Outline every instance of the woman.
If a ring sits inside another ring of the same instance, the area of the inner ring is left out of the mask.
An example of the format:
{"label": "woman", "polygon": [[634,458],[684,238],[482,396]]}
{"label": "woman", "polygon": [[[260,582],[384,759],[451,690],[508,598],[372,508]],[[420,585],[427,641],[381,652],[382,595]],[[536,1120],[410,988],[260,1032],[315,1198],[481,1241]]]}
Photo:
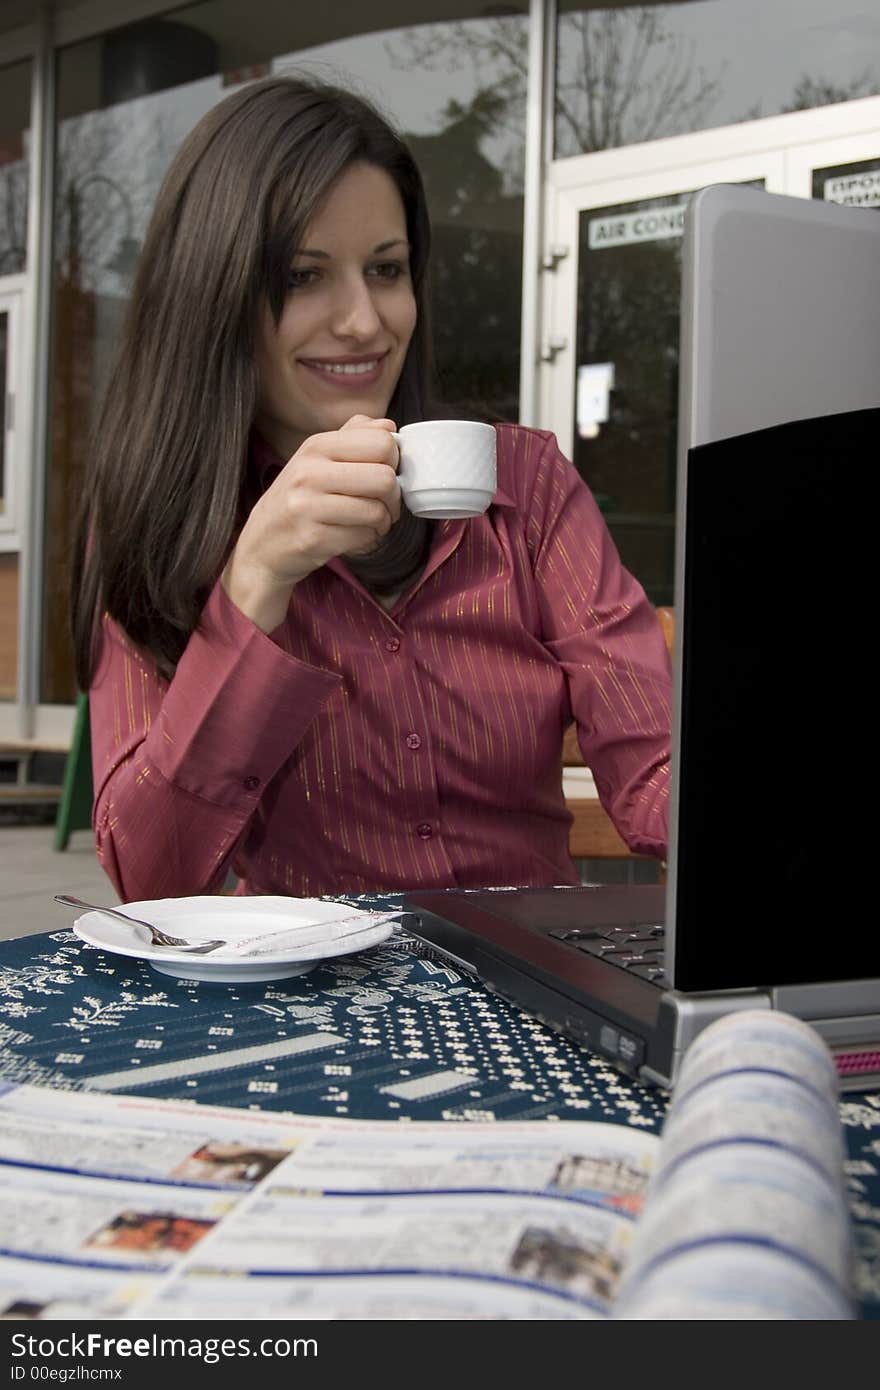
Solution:
{"label": "woman", "polygon": [[498,426],[499,492],[485,517],[442,524],[416,519],[401,506],[393,430],[426,413],[428,222],[419,174],[405,146],[373,109],[352,94],[287,77],[251,84],[209,112],[186,140],[165,179],[142,254],[117,363],[100,423],[78,554],[74,621],[81,685],[90,690],[98,855],[124,900],[217,891],[233,869],[244,892],[306,895],[434,886],[575,883],[560,775],[562,734],[573,716],[603,802],[632,848],[661,856],[665,850],[669,736],[669,662],[652,607],[621,564],[588,490],[546,432]]}

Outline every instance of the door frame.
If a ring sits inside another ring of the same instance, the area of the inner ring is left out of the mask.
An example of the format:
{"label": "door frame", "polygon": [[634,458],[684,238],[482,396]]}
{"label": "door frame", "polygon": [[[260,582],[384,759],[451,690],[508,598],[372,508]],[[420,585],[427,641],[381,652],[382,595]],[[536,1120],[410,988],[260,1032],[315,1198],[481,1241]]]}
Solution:
{"label": "door frame", "polygon": [[880,159],[880,98],[877,98],[878,107],[874,132],[856,132],[845,135],[815,140],[796,147],[786,153],[786,191],[795,196],[812,198],[812,175],[816,169],[858,163],[872,159]]}
{"label": "door frame", "polygon": [[572,454],[575,415],[579,221],[581,212],[693,191],[710,183],[761,180],[768,191],[810,198],[813,168],[866,160],[880,153],[880,96],[737,124],[556,161],[548,170],[544,214],[544,255],[541,292],[542,339],[538,347],[538,418],[542,426],[555,432],[564,453]]}

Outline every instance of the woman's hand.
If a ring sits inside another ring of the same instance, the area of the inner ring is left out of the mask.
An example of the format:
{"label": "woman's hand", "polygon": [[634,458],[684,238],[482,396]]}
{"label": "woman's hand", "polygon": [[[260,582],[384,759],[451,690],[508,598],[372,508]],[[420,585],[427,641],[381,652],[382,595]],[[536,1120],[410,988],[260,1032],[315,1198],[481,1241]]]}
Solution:
{"label": "woman's hand", "polygon": [[272,632],[284,619],[294,585],[335,556],[365,554],[376,547],[400,515],[400,491],[396,474],[399,453],[390,433],[396,428],[392,420],[354,416],[339,430],[308,437],[250,513],[220,580],[232,602],[264,632]]}

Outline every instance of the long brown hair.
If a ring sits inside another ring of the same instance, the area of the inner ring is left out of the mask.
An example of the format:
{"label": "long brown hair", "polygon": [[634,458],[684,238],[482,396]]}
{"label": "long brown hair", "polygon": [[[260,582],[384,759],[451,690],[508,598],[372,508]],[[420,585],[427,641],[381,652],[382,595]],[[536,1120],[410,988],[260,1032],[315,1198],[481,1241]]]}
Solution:
{"label": "long brown hair", "polygon": [[[222,101],[203,117],[186,139],[163,181],[142,251],[117,355],[97,429],[74,561],[73,628],[80,688],[87,689],[95,671],[97,623],[106,611],[136,644],[151,654],[164,675],[172,675],[241,523],[257,387],[254,351],[258,312],[265,301],[278,322],[285,302],[291,259],[336,178],[353,162],[367,162],[385,170],[396,183],[406,214],[418,321],[388,413],[401,425],[423,417],[428,386],[429,342],[426,277],[430,232],[421,176],[406,146],[381,115],[361,97],[333,86],[294,77],[275,77],[252,84]],[[358,562],[357,573],[380,589],[408,576],[425,550],[425,525],[404,513],[377,555]]]}

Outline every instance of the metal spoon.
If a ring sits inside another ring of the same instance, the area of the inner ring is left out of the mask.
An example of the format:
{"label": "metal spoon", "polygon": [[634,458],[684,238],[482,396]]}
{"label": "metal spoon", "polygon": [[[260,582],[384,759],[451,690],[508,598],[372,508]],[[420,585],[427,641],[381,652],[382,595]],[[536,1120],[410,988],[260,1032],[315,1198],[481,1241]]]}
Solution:
{"label": "metal spoon", "polygon": [[150,933],[152,944],[176,949],[194,954],[205,953],[227,944],[224,940],[218,939],[195,943],[166,934],[150,923],[113,908],[91,904],[71,895],[59,894],[54,896],[55,901],[66,906],[94,911],[123,921],[130,925],[139,925],[147,929]]}

